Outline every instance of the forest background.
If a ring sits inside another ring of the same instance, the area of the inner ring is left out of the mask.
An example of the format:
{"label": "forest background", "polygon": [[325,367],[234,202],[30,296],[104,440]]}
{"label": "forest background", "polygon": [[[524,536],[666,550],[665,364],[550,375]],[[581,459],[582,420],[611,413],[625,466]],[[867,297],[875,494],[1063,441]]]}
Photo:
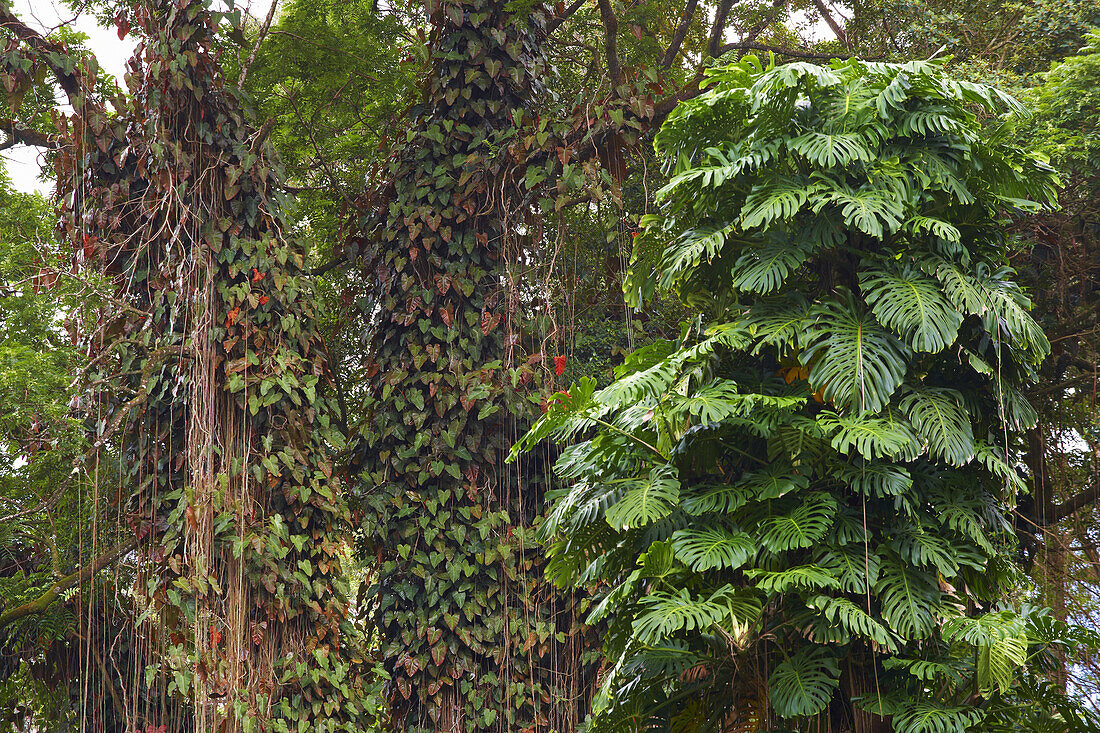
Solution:
{"label": "forest background", "polygon": [[[950,54],[950,75],[995,85],[1020,98],[1033,115],[1016,128],[1022,143],[1047,155],[1063,177],[1058,210],[1014,222],[1010,256],[1052,347],[1027,395],[1039,416],[1017,447],[1028,489],[1012,518],[1021,575],[1017,600],[1051,607],[1054,617],[1099,629],[1100,412],[1096,400],[1100,323],[1100,41],[1100,5],[1090,0],[1021,2],[748,2],[575,0],[548,8],[540,62],[521,66],[511,104],[528,134],[519,144],[527,156],[549,162],[510,181],[499,255],[470,265],[487,289],[471,314],[446,310],[445,320],[464,318],[486,347],[514,350],[513,393],[469,397],[506,405],[515,421],[499,434],[477,427],[494,419],[491,410],[473,409],[469,428],[443,427],[423,471],[433,479],[453,472],[456,496],[492,472],[493,498],[483,506],[471,496],[461,522],[422,498],[380,497],[361,476],[410,470],[386,452],[417,438],[386,430],[416,413],[425,436],[437,410],[421,396],[398,404],[374,390],[386,373],[387,331],[417,339],[413,306],[376,283],[377,245],[397,229],[377,204],[413,169],[400,151],[434,92],[426,82],[442,43],[419,2],[288,0],[260,18],[231,10],[213,20],[208,49],[225,73],[211,88],[241,88],[240,110],[251,110],[233,145],[271,147],[272,163],[240,153],[242,169],[259,170],[255,210],[279,209],[277,226],[258,214],[244,226],[293,239],[302,261],[289,269],[237,263],[234,276],[282,278],[311,293],[310,334],[285,338],[323,351],[330,379],[292,387],[326,406],[301,419],[316,428],[317,471],[338,475],[343,499],[316,505],[324,530],[288,543],[331,542],[332,569],[290,569],[342,589],[352,603],[326,616],[364,669],[326,682],[368,713],[445,730],[459,718],[512,731],[505,710],[542,729],[571,729],[582,717],[600,656],[572,596],[557,597],[542,584],[538,542],[525,529],[548,508],[542,493],[553,485],[548,451],[506,468],[502,455],[553,393],[587,376],[606,386],[628,351],[677,334],[692,312],[662,295],[638,307],[627,306],[622,293],[640,223],[666,181],[652,138],[676,104],[697,96],[704,67],[751,52],[781,62],[857,58],[897,62]],[[101,178],[92,189],[59,186],[60,200],[15,190],[5,177],[0,194],[0,565],[0,725],[13,730],[123,729],[141,707],[143,726],[201,725],[173,702],[207,669],[163,683],[143,670],[174,643],[133,631],[149,608],[129,589],[148,580],[150,556],[133,551],[138,541],[165,528],[141,523],[141,472],[126,464],[127,441],[150,426],[118,409],[156,390],[141,362],[116,364],[88,344],[110,332],[110,313],[141,306],[119,297],[109,270],[84,267],[107,256],[86,239],[73,246],[75,191],[115,207]],[[9,64],[2,148],[36,147],[48,177],[72,178],[73,162],[65,157],[66,128],[54,120],[89,100],[121,112],[127,84],[88,68],[87,41],[69,28],[38,29],[55,54],[23,84]],[[471,584],[468,615],[465,590],[440,606],[451,623],[386,604],[386,581],[400,563],[450,564],[470,578],[480,571],[453,559],[468,533],[522,538],[480,548],[478,563],[500,565],[500,575]],[[496,698],[462,700],[439,682],[454,669],[505,669],[498,640],[524,669]],[[1056,685],[1093,699],[1100,693],[1100,658],[1085,648],[1065,655],[1051,676]],[[119,33],[155,35],[155,20],[138,20],[137,5],[103,2],[72,8]],[[6,64],[33,41],[5,5]],[[416,539],[434,529],[452,535],[419,559]],[[227,629],[192,623],[206,647],[218,648]],[[536,699],[531,689],[573,690],[570,705]],[[440,92],[452,105],[474,77]],[[459,155],[440,134],[438,160]],[[567,659],[560,671],[530,659]],[[108,129],[108,122],[83,113],[90,128]],[[101,417],[81,401],[99,394]],[[494,598],[491,587],[511,585],[513,595]],[[485,442],[462,444],[463,436],[485,432]],[[450,464],[456,441],[467,457]],[[266,545],[256,555],[284,558]],[[298,419],[272,414],[270,425]],[[142,108],[158,109],[151,93]]]}

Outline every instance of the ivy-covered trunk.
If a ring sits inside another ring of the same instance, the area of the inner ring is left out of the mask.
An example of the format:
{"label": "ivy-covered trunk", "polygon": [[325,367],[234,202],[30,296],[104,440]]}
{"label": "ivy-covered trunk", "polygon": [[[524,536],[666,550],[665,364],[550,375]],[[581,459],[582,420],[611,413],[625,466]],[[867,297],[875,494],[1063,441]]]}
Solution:
{"label": "ivy-covered trunk", "polygon": [[[86,342],[95,368],[88,391],[104,464],[118,455],[119,502],[139,538],[146,569],[138,584],[139,607],[156,620],[143,636],[131,683],[134,690],[159,677],[161,694],[189,701],[194,721],[167,717],[155,694],[139,696],[128,711],[127,728],[211,731],[359,730],[364,716],[346,626],[347,601],[340,585],[341,529],[347,521],[346,502],[327,455],[337,437],[329,431],[328,368],[303,270],[303,251],[284,232],[274,163],[269,159],[263,133],[249,126],[236,91],[227,85],[211,51],[218,14],[209,11],[205,0],[139,2],[133,14],[120,16],[120,33],[137,27],[144,39],[130,65],[132,95],[116,102],[117,115],[96,106],[87,92],[69,122],[58,168],[65,230],[85,276],[104,282],[114,300]],[[95,71],[78,69],[88,89]]]}
{"label": "ivy-covered trunk", "polygon": [[525,256],[516,243],[516,220],[530,226],[522,201],[540,172],[524,166],[538,123],[528,109],[543,73],[538,42],[548,19],[542,4],[493,0],[437,0],[429,3],[433,62],[422,103],[409,112],[406,138],[389,161],[385,186],[368,200],[356,245],[376,297],[362,300],[368,338],[369,391],[358,453],[366,551],[380,560],[371,596],[389,682],[390,726],[397,730],[526,731],[573,731],[587,704],[580,631],[570,598],[561,598],[545,583],[530,523],[540,506],[543,480],[503,463],[508,444],[529,420],[533,405],[527,394],[542,357],[523,354],[522,289],[510,280],[508,263]]}

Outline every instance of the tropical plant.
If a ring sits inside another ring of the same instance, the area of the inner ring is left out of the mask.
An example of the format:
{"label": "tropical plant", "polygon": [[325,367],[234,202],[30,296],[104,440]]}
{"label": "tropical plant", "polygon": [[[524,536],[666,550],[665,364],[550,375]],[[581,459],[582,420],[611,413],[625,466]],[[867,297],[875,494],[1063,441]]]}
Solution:
{"label": "tropical plant", "polygon": [[[661,725],[684,731],[782,729],[869,730],[886,722],[903,732],[972,730],[1020,704],[1019,679],[1031,680],[1028,664],[1051,640],[1034,631],[1036,613],[1022,615],[1000,605],[1006,588],[1020,579],[1010,560],[1012,502],[1027,485],[1017,469],[1015,433],[1035,419],[1019,389],[1032,379],[1049,346],[1006,262],[1005,216],[1052,207],[1058,179],[1045,161],[1013,144],[1020,104],[991,87],[948,79],[942,62],[794,64],[768,68],[750,57],[709,72],[710,90],[673,111],[655,141],[671,180],[659,193],[660,212],[647,218],[626,284],[634,304],[668,289],[701,312],[676,341],[659,342],[632,354],[607,389],[584,379],[551,400],[545,415],[513,449],[513,457],[548,437],[566,443],[555,468],[566,482],[539,533],[550,553],[549,573],[560,585],[596,589],[589,620],[606,620],[607,672],[594,703],[593,730],[632,730]],[[1027,724],[1065,730],[1066,717],[1028,702]]]}

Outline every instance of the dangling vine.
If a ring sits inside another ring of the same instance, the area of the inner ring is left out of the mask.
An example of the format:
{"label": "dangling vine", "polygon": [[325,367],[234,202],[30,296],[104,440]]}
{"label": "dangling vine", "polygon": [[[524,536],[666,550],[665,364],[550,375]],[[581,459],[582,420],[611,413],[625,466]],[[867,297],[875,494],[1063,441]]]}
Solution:
{"label": "dangling vine", "polygon": [[536,472],[504,466],[504,451],[533,418],[532,385],[549,370],[536,339],[524,340],[525,317],[531,298],[511,277],[525,255],[517,240],[536,240],[539,223],[532,201],[570,156],[563,147],[553,156],[553,125],[530,112],[545,75],[539,45],[548,17],[539,3],[503,3],[490,0],[445,0],[429,3],[433,60],[422,103],[410,112],[406,141],[392,156],[384,173],[386,186],[365,200],[362,220],[348,247],[360,260],[375,297],[361,300],[368,350],[369,391],[356,457],[364,519],[361,528],[365,552],[380,558],[372,602],[389,683],[390,726],[395,730],[572,731],[583,718],[593,671],[583,654],[586,638],[571,597],[554,592],[542,578],[542,566],[529,526],[541,508],[543,488]]}
{"label": "dangling vine", "polygon": [[[276,167],[265,146],[265,130],[254,130],[245,119],[243,99],[225,82],[211,45],[219,17],[204,0],[155,0],[119,17],[120,35],[135,27],[143,35],[127,76],[132,93],[109,112],[90,99],[96,69],[31,36],[6,58],[5,71],[16,88],[41,65],[53,71],[74,102],[75,114],[58,122],[63,141],[57,165],[63,236],[73,245],[77,271],[104,284],[113,305],[94,314],[96,329],[84,338],[91,364],[84,412],[96,421],[96,449],[121,461],[118,501],[135,532],[144,567],[135,591],[151,622],[142,636],[144,665],[132,672],[137,680],[158,680],[163,693],[189,701],[195,731],[361,730],[365,717],[356,650],[349,648],[341,558],[348,506],[330,454],[344,442],[334,427],[328,397],[329,369],[303,272],[303,251],[284,231]],[[162,704],[152,695],[127,705],[128,726],[165,724]]]}

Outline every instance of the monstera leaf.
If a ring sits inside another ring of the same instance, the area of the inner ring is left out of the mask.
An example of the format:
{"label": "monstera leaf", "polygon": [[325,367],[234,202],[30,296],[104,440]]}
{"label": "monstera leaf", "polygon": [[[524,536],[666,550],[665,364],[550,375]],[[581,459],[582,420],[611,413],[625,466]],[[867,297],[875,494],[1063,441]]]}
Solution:
{"label": "monstera leaf", "polygon": [[821,390],[826,401],[858,412],[877,411],[887,402],[903,381],[910,352],[896,337],[880,325],[871,314],[860,311],[850,297],[842,301],[830,300],[814,308],[815,319],[807,328],[806,340],[809,344],[799,358],[809,370],[809,383],[814,392]]}
{"label": "monstera leaf", "polygon": [[756,554],[757,546],[752,537],[746,533],[729,531],[721,527],[709,527],[698,529],[682,529],[673,534],[672,543],[676,557],[696,571],[704,571],[716,568],[735,569],[741,566]]}
{"label": "monstera leaf", "polygon": [[799,651],[778,665],[770,677],[768,682],[771,705],[781,717],[798,717],[815,715],[825,709],[839,684],[839,667],[835,658],[822,647],[810,647]]}
{"label": "monstera leaf", "polygon": [[624,529],[642,527],[668,515],[679,498],[679,484],[675,468],[668,464],[663,464],[651,470],[647,477],[622,480],[623,493],[620,498],[606,510],[605,517],[608,524],[617,529]]}
{"label": "monstera leaf", "polygon": [[877,268],[861,274],[860,279],[864,295],[878,321],[899,335],[912,350],[919,352],[938,353],[955,342],[963,317],[943,295],[937,282],[913,268],[907,268],[898,273]]}

